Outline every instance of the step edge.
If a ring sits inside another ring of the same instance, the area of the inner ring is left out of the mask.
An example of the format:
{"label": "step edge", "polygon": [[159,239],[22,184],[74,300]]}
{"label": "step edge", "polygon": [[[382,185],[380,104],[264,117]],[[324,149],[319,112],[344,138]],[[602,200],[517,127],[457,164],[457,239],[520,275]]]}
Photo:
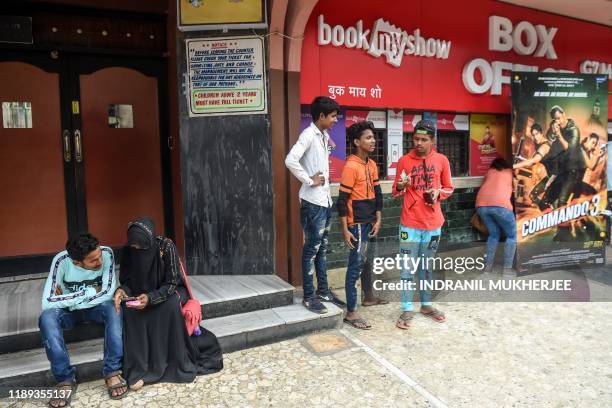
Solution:
{"label": "step edge", "polygon": [[[240,297],[226,298],[222,300],[212,301],[208,302],[204,301],[200,301],[200,306],[209,306],[217,304],[221,304],[238,300],[242,300],[246,299],[262,297],[267,296],[273,294],[281,294],[285,295],[291,293],[293,290],[280,290],[276,291],[267,293],[260,293],[253,295]],[[35,333],[39,332],[39,328],[34,328],[21,331],[7,332],[0,334],[0,338],[13,336],[26,335]],[[268,309],[265,307],[262,309],[256,309],[253,311],[258,310]]]}
{"label": "step edge", "polygon": [[285,289],[281,290],[276,290],[268,292],[262,293],[258,293],[242,296],[236,296],[224,298],[220,300],[214,300],[208,301],[204,300],[204,301],[200,300],[200,305],[208,305],[216,303],[223,303],[223,302],[239,300],[251,298],[256,298],[262,296],[266,296],[272,294],[284,294],[293,292],[293,290]]}
{"label": "step edge", "polygon": [[[301,319],[290,320],[279,324],[274,324],[262,326],[251,330],[223,333],[218,336],[219,342],[223,339],[242,334],[246,336],[250,333],[252,334],[259,331],[264,331],[270,328],[275,327],[298,325],[302,323],[320,320],[329,320],[340,316],[343,310],[339,309],[336,311],[320,315],[313,314],[313,318],[305,320]],[[0,384],[4,380],[21,376],[30,375],[40,375],[49,371],[48,361],[44,369],[38,369],[33,371],[21,372],[15,372],[11,375],[5,375],[5,372],[0,373]],[[72,347],[81,347],[85,345],[94,346],[100,346],[103,342],[103,338],[98,338],[72,343]],[[85,364],[95,363],[103,360],[103,356],[99,354],[98,358],[87,358],[86,360],[72,363],[75,367]],[[41,356],[45,355],[44,348],[40,348],[28,350]],[[254,312],[243,313],[245,314],[261,312],[259,310]],[[222,319],[226,316],[214,319]],[[296,337],[300,335],[299,333]]]}

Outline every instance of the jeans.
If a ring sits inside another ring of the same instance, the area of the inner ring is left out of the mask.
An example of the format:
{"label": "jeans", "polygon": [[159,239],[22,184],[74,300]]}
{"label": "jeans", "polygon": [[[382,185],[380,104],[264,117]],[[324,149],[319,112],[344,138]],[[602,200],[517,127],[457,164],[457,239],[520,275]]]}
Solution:
{"label": "jeans", "polygon": [[326,253],[331,220],[331,208],[319,206],[302,199],[300,212],[301,222],[304,232],[304,243],[302,257],[302,266],[304,299],[311,299],[315,296],[313,276],[316,270],[317,286],[317,292],[326,295],[329,291],[327,279]]}
{"label": "jeans", "polygon": [[345,278],[345,287],[347,303],[347,311],[354,312],[357,308],[357,291],[355,285],[358,279],[361,275],[362,288],[367,295],[372,295],[372,259],[374,252],[374,247],[375,243],[374,239],[369,237],[372,228],[372,224],[356,224],[347,228],[357,240],[352,242],[355,247],[350,250],[346,275]]}
{"label": "jeans", "polygon": [[[401,261],[400,279],[404,285],[414,282],[414,275],[418,274],[419,282],[432,281],[432,271],[433,261],[426,262],[428,258],[433,258],[436,254],[440,238],[441,229],[431,230],[425,230],[406,227],[400,224],[399,237]],[[401,292],[401,303],[403,311],[414,311],[413,300],[415,290],[409,289],[405,286]],[[420,301],[422,306],[431,306],[431,291],[425,288],[420,291]],[[407,257],[407,265],[403,261]]]}
{"label": "jeans", "polygon": [[500,236],[500,231],[503,230],[506,237],[504,249],[504,257],[503,268],[512,268],[517,245],[516,232],[516,222],[514,213],[510,210],[502,207],[492,206],[477,207],[477,212],[487,227],[489,233],[487,243],[486,265],[488,269],[493,266],[496,252]]}
{"label": "jeans", "polygon": [[51,370],[57,382],[75,381],[75,369],[71,366],[63,335],[63,330],[73,329],[77,324],[84,322],[93,322],[105,324],[104,349],[104,363],[102,372],[104,377],[121,371],[122,365],[123,351],[122,336],[122,315],[116,313],[113,302],[110,300],[91,308],[72,311],[66,309],[56,308],[44,310],[39,319],[39,327],[41,331],[43,343],[48,359],[51,364]]}

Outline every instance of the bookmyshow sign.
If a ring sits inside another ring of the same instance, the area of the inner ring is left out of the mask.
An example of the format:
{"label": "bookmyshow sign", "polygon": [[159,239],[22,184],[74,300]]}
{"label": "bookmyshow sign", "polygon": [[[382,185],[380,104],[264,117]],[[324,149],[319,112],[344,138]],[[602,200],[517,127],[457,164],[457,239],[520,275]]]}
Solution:
{"label": "bookmyshow sign", "polygon": [[410,33],[405,31],[382,18],[378,18],[371,29],[364,30],[362,20],[358,21],[355,26],[345,28],[340,25],[331,26],[325,22],[324,14],[318,17],[318,45],[322,46],[331,44],[331,46],[361,49],[375,57],[385,56],[388,64],[396,67],[400,67],[404,56],[433,57],[440,59],[448,59],[451,47],[451,42],[433,38],[427,38],[421,35],[421,30],[417,29]]}
{"label": "bookmyshow sign", "polygon": [[389,109],[508,113],[511,71],[574,72],[612,75],[612,28],[491,0],[473,0],[468,7],[464,2],[448,2],[417,0],[406,2],[376,2],[369,0],[320,0],[305,27],[301,58],[301,103],[308,104],[318,95],[329,95],[342,105],[378,109]]}
{"label": "bookmyshow sign", "polygon": [[[340,25],[332,26],[325,22],[325,16],[321,14],[318,18],[318,45],[361,49],[373,57],[385,57],[388,64],[400,68],[404,55],[409,56],[448,59],[452,45],[451,41],[424,37],[418,28],[410,33],[381,18],[376,19],[371,29],[364,29],[362,20],[357,21],[356,25],[346,28]],[[558,59],[553,40],[559,28],[521,21],[515,27],[510,19],[500,16],[489,16],[489,50],[503,52],[513,51],[519,55],[530,55],[537,58]],[[462,77],[465,87],[470,93],[479,94],[488,92],[492,95],[501,95],[502,84],[510,84],[510,71],[517,71],[539,72],[539,66],[520,64],[502,61],[489,62],[482,58],[474,58],[464,66]],[[580,65],[580,73],[590,73],[607,74],[612,80],[612,64],[587,60]],[[556,69],[548,67],[541,71],[546,72],[574,73],[576,71],[565,69]],[[476,78],[476,71],[480,76],[480,82]]]}

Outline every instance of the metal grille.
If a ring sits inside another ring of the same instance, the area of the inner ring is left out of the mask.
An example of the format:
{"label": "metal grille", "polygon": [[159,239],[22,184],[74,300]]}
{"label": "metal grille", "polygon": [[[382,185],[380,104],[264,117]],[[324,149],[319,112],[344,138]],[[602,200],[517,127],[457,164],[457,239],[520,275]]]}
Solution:
{"label": "metal grille", "polygon": [[451,169],[451,173],[453,177],[466,176],[468,175],[469,167],[469,133],[465,131],[438,131],[437,144],[437,150],[448,157]]}
{"label": "metal grille", "polygon": [[[376,140],[376,147],[374,152],[369,155],[376,163],[378,167],[379,175],[379,179],[383,179],[386,178],[387,167],[386,162],[386,130],[377,129],[373,132]],[[348,133],[346,136],[346,157],[353,153],[352,145],[348,139]]]}
{"label": "metal grille", "polygon": [[[469,133],[466,131],[437,131],[437,151],[447,156],[449,160],[451,169],[452,177],[467,176],[469,169]],[[404,154],[413,149],[413,133],[404,133],[403,149]]]}
{"label": "metal grille", "polygon": [[405,134],[404,132],[403,143],[403,154],[405,154],[412,150],[414,146],[413,143],[413,132],[406,132]]}

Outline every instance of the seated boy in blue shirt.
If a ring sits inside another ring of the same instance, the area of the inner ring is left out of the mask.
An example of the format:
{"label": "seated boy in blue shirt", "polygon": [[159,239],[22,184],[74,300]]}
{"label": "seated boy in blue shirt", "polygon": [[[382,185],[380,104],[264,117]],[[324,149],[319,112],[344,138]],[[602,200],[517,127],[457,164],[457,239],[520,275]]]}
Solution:
{"label": "seated boy in blue shirt", "polygon": [[58,392],[49,403],[51,407],[65,407],[69,404],[76,388],[75,368],[71,366],[63,335],[63,330],[68,330],[83,322],[94,322],[104,324],[105,330],[103,375],[105,379],[109,395],[113,399],[122,398],[127,391],[127,385],[121,376],[123,352],[122,335],[122,321],[120,311],[114,308],[113,296],[117,287],[117,280],[115,275],[113,250],[109,247],[100,247],[98,239],[88,233],[82,233],[72,238],[67,242],[66,249],[55,256],[52,262],[49,275],[46,281],[42,296],[42,312],[39,322],[44,347],[51,366],[51,370],[58,383]]}

